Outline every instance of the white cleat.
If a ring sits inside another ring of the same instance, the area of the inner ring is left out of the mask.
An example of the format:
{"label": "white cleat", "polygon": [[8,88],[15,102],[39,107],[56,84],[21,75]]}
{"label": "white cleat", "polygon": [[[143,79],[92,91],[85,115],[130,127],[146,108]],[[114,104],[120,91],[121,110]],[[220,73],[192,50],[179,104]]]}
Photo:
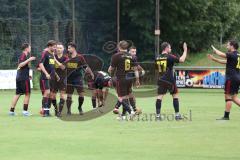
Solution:
{"label": "white cleat", "polygon": [[10,116],[15,116],[18,115],[14,112],[11,111],[7,114]]}
{"label": "white cleat", "polygon": [[30,112],[26,111],[22,111],[22,115],[28,117],[26,116],[31,116],[32,114]]}

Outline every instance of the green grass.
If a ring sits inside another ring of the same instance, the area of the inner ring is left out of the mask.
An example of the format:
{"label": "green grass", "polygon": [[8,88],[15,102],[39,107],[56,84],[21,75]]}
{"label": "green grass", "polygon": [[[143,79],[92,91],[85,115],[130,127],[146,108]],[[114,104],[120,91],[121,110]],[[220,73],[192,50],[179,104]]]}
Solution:
{"label": "green grass", "polygon": [[[180,122],[172,121],[153,122],[148,121],[144,118],[139,121],[127,122],[121,122],[116,120],[116,116],[111,113],[96,119],[90,121],[80,122],[68,122],[62,121],[54,117],[48,118],[43,118],[38,115],[41,99],[40,91],[34,91],[31,97],[30,110],[34,115],[31,117],[23,117],[20,115],[22,107],[22,98],[18,103],[16,111],[19,115],[15,117],[10,117],[7,115],[9,107],[14,91],[1,91],[0,126],[0,160],[24,160],[28,159],[41,160],[45,159],[70,160],[119,160],[126,159],[149,160],[147,159],[156,160],[162,159],[175,160],[238,160],[240,157],[239,153],[240,147],[239,141],[240,137],[240,113],[238,108],[234,105],[232,111],[230,121],[224,122],[215,120],[223,115],[224,107],[223,90],[183,89],[180,92],[180,102],[181,112],[187,114],[192,110],[192,121],[184,121]],[[137,99],[137,104],[142,108],[144,113],[154,113],[155,109],[155,97]],[[164,99],[162,110],[163,113],[172,113],[173,111],[171,96],[167,95]],[[90,99],[86,97],[84,106],[90,108]],[[75,111],[76,113],[76,103],[74,103]]]}

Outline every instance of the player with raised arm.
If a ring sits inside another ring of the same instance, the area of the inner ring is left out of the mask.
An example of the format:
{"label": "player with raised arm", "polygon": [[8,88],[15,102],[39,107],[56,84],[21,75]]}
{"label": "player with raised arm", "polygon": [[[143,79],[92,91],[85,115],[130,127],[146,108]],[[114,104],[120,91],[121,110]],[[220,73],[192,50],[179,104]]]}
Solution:
{"label": "player with raised arm", "polygon": [[213,46],[212,47],[214,53],[224,59],[217,58],[212,55],[208,54],[208,58],[211,60],[212,60],[221,64],[226,64],[225,83],[225,90],[224,88],[225,94],[225,109],[224,116],[216,120],[229,120],[230,111],[232,106],[232,101],[239,106],[240,106],[240,100],[237,96],[239,88],[240,82],[240,56],[237,50],[238,50],[239,46],[237,41],[233,40],[232,40],[227,43],[227,48],[228,52],[226,53],[220,51]]}
{"label": "player with raised arm", "polygon": [[28,108],[30,97],[31,89],[30,85],[29,68],[29,63],[37,58],[33,57],[28,58],[29,55],[31,51],[31,47],[28,43],[24,43],[22,46],[22,53],[20,56],[18,60],[18,64],[16,80],[16,94],[13,98],[10,109],[9,115],[13,116],[17,115],[15,113],[15,107],[21,95],[25,94],[24,102],[23,106],[23,110],[22,112],[23,116],[28,116],[32,115],[28,112]]}
{"label": "player with raised arm", "polygon": [[161,45],[162,53],[158,56],[156,57],[155,62],[156,70],[158,74],[158,96],[156,102],[156,118],[160,120],[161,120],[161,108],[162,100],[165,94],[169,91],[173,98],[173,104],[175,112],[175,119],[177,120],[181,120],[182,118],[179,112],[179,99],[178,90],[176,84],[175,74],[173,68],[174,64],[177,63],[182,63],[185,61],[187,54],[187,44],[185,43],[183,44],[183,48],[184,50],[183,55],[179,58],[171,54],[171,46],[168,42],[163,42]]}

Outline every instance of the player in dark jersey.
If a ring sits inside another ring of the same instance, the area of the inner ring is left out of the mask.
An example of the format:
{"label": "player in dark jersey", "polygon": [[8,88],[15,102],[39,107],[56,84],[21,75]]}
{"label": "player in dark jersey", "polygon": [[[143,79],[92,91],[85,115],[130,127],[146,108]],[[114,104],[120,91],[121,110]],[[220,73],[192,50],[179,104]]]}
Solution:
{"label": "player in dark jersey", "polygon": [[[65,99],[65,96],[66,86],[64,82],[64,80],[66,77],[66,72],[65,67],[63,64],[68,60],[67,56],[65,56],[63,55],[64,47],[62,43],[57,43],[56,54],[54,54],[55,64],[55,68],[56,76],[52,79],[50,80],[51,102],[53,104],[55,111],[55,116],[61,116],[61,112],[62,112],[66,97]],[[59,110],[57,106],[56,96],[57,92],[60,92],[60,97],[59,106]]]}
{"label": "player in dark jersey", "polygon": [[[131,46],[129,49],[129,53],[131,54],[133,58],[133,62],[136,63],[138,71],[139,71],[139,75],[142,76],[146,73],[145,72],[143,68],[142,68],[138,62],[137,55],[136,56],[137,50],[135,46]],[[133,96],[132,88],[129,95],[129,99],[130,105],[131,105],[133,109],[136,114],[141,114],[141,109],[136,107],[136,99],[134,95]],[[118,110],[121,105],[120,101],[118,100],[113,111],[113,113],[118,114],[119,114],[119,111]],[[131,73],[130,73],[126,76],[130,79],[134,79],[135,77],[135,73],[133,72]]]}
{"label": "player in dark jersey", "polygon": [[176,120],[180,120],[182,119],[180,114],[179,113],[179,101],[178,90],[176,84],[175,74],[173,68],[174,64],[177,63],[182,63],[185,61],[187,54],[187,44],[185,43],[183,44],[183,48],[184,50],[183,55],[179,58],[171,54],[171,46],[168,42],[163,42],[161,45],[162,53],[158,56],[156,57],[155,62],[156,70],[158,74],[158,96],[156,102],[156,118],[160,120],[161,120],[161,114],[160,116],[161,110],[161,106],[162,100],[164,95],[169,91],[173,98],[173,104],[175,112],[175,118]]}
{"label": "player in dark jersey", "polygon": [[42,101],[43,112],[43,116],[46,117],[50,116],[50,95],[50,79],[54,79],[55,77],[55,67],[54,69],[55,62],[53,54],[56,49],[56,42],[52,40],[51,40],[47,42],[47,47],[42,53],[41,59],[39,63],[39,68],[41,69],[40,84],[40,88],[42,92],[43,96]]}
{"label": "player in dark jersey", "polygon": [[129,113],[131,117],[130,118],[135,114],[132,110],[129,104],[129,95],[131,91],[132,85],[132,79],[129,79],[126,77],[128,73],[133,71],[135,72],[136,80],[136,85],[138,88],[140,84],[139,79],[139,72],[138,72],[136,64],[133,62],[133,58],[132,55],[127,52],[128,46],[129,45],[128,42],[124,41],[120,41],[118,45],[119,52],[113,55],[111,59],[111,64],[108,70],[108,71],[112,76],[115,70],[117,80],[116,81],[116,88],[118,96],[119,101],[121,102],[123,106],[122,119],[126,119],[126,115],[127,111]]}
{"label": "player in dark jersey", "polygon": [[16,80],[16,94],[13,98],[10,109],[9,115],[14,116],[16,115],[14,111],[15,111],[15,107],[17,103],[20,96],[24,94],[25,94],[24,102],[23,107],[23,113],[22,111],[23,116],[28,116],[32,115],[28,112],[28,107],[29,103],[31,90],[30,86],[29,67],[29,63],[37,58],[33,57],[28,58],[29,54],[31,51],[31,47],[28,43],[24,43],[22,46],[22,50],[23,50],[18,60],[18,66]]}
{"label": "player in dark jersey", "polygon": [[232,105],[232,101],[239,106],[240,106],[240,100],[237,96],[239,88],[240,82],[240,56],[237,50],[238,50],[239,46],[237,41],[232,40],[227,43],[227,48],[228,52],[226,53],[224,53],[218,50],[213,46],[212,46],[214,53],[225,59],[220,59],[215,57],[211,55],[208,55],[208,58],[214,61],[222,64],[226,64],[225,83],[225,103],[226,101],[225,108],[225,112],[223,117],[216,120],[229,120],[229,116]]}
{"label": "player in dark jersey", "polygon": [[94,73],[94,80],[90,81],[88,84],[89,89],[92,90],[92,104],[93,108],[96,108],[97,104],[97,99],[98,101],[98,107],[101,107],[105,105],[105,103],[108,93],[109,89],[107,88],[112,86],[111,77],[106,72],[102,71],[97,71],[95,72]]}
{"label": "player in dark jersey", "polygon": [[67,97],[66,103],[67,107],[67,114],[71,116],[72,93],[73,95],[74,89],[76,89],[79,96],[78,99],[79,104],[78,106],[79,114],[82,115],[83,113],[82,105],[84,101],[84,97],[83,90],[84,92],[83,83],[83,76],[84,72],[88,73],[90,74],[92,79],[94,79],[94,76],[91,70],[82,55],[77,53],[76,48],[76,44],[75,44],[71,42],[71,43],[68,44],[68,49],[69,55],[70,53],[69,59],[65,64],[67,72],[67,91],[66,89]]}

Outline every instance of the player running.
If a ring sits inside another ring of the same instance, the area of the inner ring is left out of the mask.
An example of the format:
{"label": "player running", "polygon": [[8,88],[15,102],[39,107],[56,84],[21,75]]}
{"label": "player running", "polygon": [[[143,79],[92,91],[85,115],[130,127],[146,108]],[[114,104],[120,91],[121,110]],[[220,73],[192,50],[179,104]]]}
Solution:
{"label": "player running", "polygon": [[221,64],[226,64],[225,83],[225,100],[226,104],[225,105],[225,109],[224,116],[216,120],[230,120],[229,116],[232,105],[232,101],[239,106],[240,106],[240,100],[237,96],[239,88],[240,82],[240,56],[237,50],[238,50],[239,46],[237,41],[232,40],[227,43],[227,48],[228,52],[226,53],[224,53],[220,51],[213,46],[212,45],[213,52],[222,58],[224,58],[225,59],[220,59],[215,57],[212,55],[208,54],[208,58],[211,60],[212,60]]}
{"label": "player running", "polygon": [[129,95],[131,91],[132,85],[132,79],[129,79],[126,77],[128,73],[134,71],[136,79],[136,85],[138,88],[140,84],[139,79],[139,73],[137,69],[136,63],[134,63],[132,55],[127,52],[128,46],[128,42],[124,41],[120,41],[118,45],[119,52],[113,55],[111,60],[111,64],[108,70],[108,71],[112,76],[115,71],[117,80],[116,81],[116,88],[119,100],[123,106],[122,119],[125,119],[126,117],[126,113],[128,112],[131,116],[135,114],[132,110],[129,104]]}
{"label": "player running", "polygon": [[9,115],[14,116],[16,115],[14,111],[15,111],[15,107],[21,95],[25,94],[24,102],[23,106],[23,110],[22,112],[23,116],[28,116],[32,115],[28,112],[28,108],[30,97],[31,89],[30,85],[29,68],[29,63],[37,58],[33,57],[28,58],[29,55],[31,51],[31,47],[28,43],[24,43],[22,46],[22,53],[19,58],[18,61],[18,66],[16,78],[16,94],[13,98],[10,109]]}
{"label": "player running", "polygon": [[160,116],[161,110],[161,106],[162,100],[165,94],[169,91],[173,98],[173,104],[175,112],[175,118],[176,120],[180,120],[182,119],[180,114],[179,113],[179,101],[178,90],[176,84],[175,74],[173,68],[174,64],[177,63],[182,63],[185,61],[187,54],[187,44],[185,43],[183,44],[183,48],[184,50],[183,55],[179,58],[171,54],[171,46],[168,42],[163,42],[161,45],[162,52],[155,60],[155,64],[158,75],[158,96],[156,102],[156,118],[160,120],[161,120],[161,114]]}
{"label": "player running", "polygon": [[[52,79],[50,81],[50,86],[51,94],[50,92],[51,98],[51,103],[53,104],[55,111],[55,116],[61,116],[61,115],[65,101],[66,98],[65,97],[66,86],[64,82],[64,80],[66,77],[66,73],[64,64],[68,59],[67,57],[63,55],[64,47],[62,43],[57,43],[56,54],[54,54],[55,64],[55,70],[57,77],[56,76]],[[60,98],[59,105],[59,110],[57,106],[56,95],[59,90],[60,94]]]}
{"label": "player running", "polygon": [[54,69],[55,62],[54,57],[53,55],[56,48],[56,43],[54,40],[50,40],[47,44],[47,48],[42,52],[42,56],[39,65],[39,67],[41,71],[40,82],[40,88],[42,92],[43,96],[42,101],[43,112],[43,116],[46,117],[50,116],[50,79],[54,79],[55,75],[55,67]]}
{"label": "player running", "polygon": [[67,77],[67,91],[66,89],[67,97],[66,103],[67,107],[67,114],[71,116],[72,93],[73,95],[74,89],[76,89],[79,97],[78,98],[78,106],[79,114],[83,116],[83,112],[82,105],[84,101],[84,97],[83,90],[84,92],[83,83],[83,78],[84,72],[88,73],[90,74],[92,79],[94,79],[94,76],[91,70],[82,55],[77,53],[76,48],[76,44],[75,44],[71,42],[71,43],[68,44],[68,49],[69,55],[70,53],[69,59],[66,63]]}

